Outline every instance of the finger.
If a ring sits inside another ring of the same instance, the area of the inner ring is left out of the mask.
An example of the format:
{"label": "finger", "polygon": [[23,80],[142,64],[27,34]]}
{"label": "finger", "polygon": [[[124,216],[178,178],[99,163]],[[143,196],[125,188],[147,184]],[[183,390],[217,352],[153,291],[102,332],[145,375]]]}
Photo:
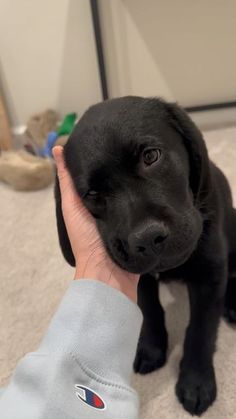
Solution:
{"label": "finger", "polygon": [[66,172],[66,167],[64,159],[63,151],[63,147],[61,146],[54,146],[52,150],[53,156],[55,160],[58,172],[58,176],[59,176],[65,172]]}
{"label": "finger", "polygon": [[68,185],[72,186],[72,180],[69,172],[66,166],[64,158],[63,147],[61,146],[55,146],[52,151],[56,164],[57,168],[57,172],[59,180],[60,186],[62,188],[64,188],[65,184],[67,187]]}
{"label": "finger", "polygon": [[69,172],[66,166],[64,158],[63,147],[61,146],[55,146],[52,151],[56,163],[59,182],[60,188],[62,195],[62,200],[64,200],[66,194],[67,199],[69,199],[68,203],[69,202],[74,201],[78,201],[79,199],[78,194],[77,194]]}

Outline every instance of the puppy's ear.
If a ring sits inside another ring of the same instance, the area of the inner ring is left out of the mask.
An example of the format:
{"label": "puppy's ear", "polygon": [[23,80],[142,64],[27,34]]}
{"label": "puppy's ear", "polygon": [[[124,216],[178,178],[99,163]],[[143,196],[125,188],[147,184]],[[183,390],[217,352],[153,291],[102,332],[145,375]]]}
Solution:
{"label": "puppy's ear", "polygon": [[169,122],[182,137],[189,155],[190,167],[190,184],[196,203],[200,203],[205,200],[206,197],[209,193],[211,188],[210,169],[210,164],[207,149],[202,135],[200,131],[187,114],[179,105],[170,103],[171,104],[167,104]]}
{"label": "puppy's ear", "polygon": [[56,175],[55,188],[55,195],[56,209],[57,227],[59,239],[59,241],[63,255],[66,260],[71,266],[75,266],[75,260],[70,243],[65,224],[62,212],[61,203],[61,196],[58,177]]}

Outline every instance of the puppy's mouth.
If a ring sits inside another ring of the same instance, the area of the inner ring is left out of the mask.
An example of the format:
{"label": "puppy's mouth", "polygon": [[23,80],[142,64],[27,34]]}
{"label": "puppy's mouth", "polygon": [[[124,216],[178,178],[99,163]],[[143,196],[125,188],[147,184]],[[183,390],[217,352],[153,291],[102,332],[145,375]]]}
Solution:
{"label": "puppy's mouth", "polygon": [[140,274],[144,274],[150,272],[163,272],[172,269],[176,268],[184,264],[189,258],[193,252],[193,248],[185,249],[181,252],[172,256],[165,252],[166,253],[159,252],[159,255],[157,252],[153,253],[152,257],[144,257],[146,256],[138,257],[130,256],[126,250],[120,247],[118,254],[111,250],[110,246],[105,245],[109,254],[112,259],[118,266],[127,271],[133,273]]}

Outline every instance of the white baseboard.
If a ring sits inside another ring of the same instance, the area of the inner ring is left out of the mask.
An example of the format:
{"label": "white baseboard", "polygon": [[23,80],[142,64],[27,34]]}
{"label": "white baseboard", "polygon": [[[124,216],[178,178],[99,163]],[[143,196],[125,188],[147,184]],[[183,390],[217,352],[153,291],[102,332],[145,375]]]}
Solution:
{"label": "white baseboard", "polygon": [[207,130],[223,128],[229,126],[236,126],[236,107],[234,108],[229,108],[214,110],[203,111],[197,112],[193,112],[189,113],[189,114],[191,118],[201,130]]}
{"label": "white baseboard", "polygon": [[26,132],[26,126],[24,125],[19,125],[21,126],[16,126],[11,128],[12,134],[18,136],[16,135],[20,135],[24,134],[25,130]]}

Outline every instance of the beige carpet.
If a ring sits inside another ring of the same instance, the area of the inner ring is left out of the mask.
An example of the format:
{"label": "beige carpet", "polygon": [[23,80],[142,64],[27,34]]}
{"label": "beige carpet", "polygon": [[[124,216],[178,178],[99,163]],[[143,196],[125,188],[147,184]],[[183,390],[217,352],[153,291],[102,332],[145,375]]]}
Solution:
{"label": "beige carpet", "polygon": [[[46,327],[73,275],[73,270],[64,262],[59,249],[55,225],[54,207],[52,187],[43,191],[31,193],[15,193],[5,185],[0,184],[0,317],[1,321],[0,342],[0,385],[6,384],[17,362],[26,352],[34,350],[45,331]],[[162,300],[166,309],[168,327],[170,334],[169,360],[166,366],[160,370],[145,377],[134,376],[134,384],[139,393],[141,401],[141,419],[182,419],[191,417],[182,408],[175,398],[174,388],[177,377],[179,360],[181,355],[184,332],[188,318],[188,307],[185,286],[173,283],[169,286],[162,286]],[[218,386],[218,399],[203,417],[211,419],[227,419],[236,418],[236,331],[222,321],[220,328],[217,352],[215,358],[215,363]],[[207,132],[205,136],[212,159],[222,168],[229,179],[234,192],[234,202],[236,202],[236,128]]]}

